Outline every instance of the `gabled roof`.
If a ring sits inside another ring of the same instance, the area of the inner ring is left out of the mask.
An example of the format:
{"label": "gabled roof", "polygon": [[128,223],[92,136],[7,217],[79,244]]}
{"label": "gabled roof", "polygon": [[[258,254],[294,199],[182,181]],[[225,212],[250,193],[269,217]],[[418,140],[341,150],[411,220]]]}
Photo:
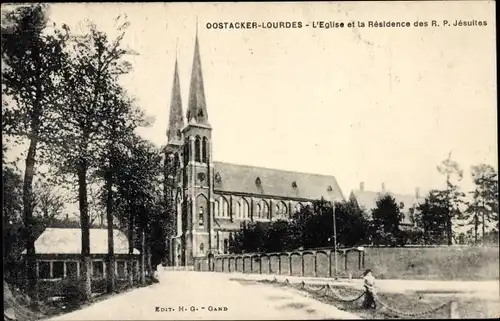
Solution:
{"label": "gabled roof", "polygon": [[[35,242],[35,250],[37,254],[81,254],[81,228],[47,228]],[[90,232],[90,254],[108,254],[108,244],[107,229],[98,229],[94,228],[89,230]],[[124,233],[115,229],[113,234],[114,236],[114,254],[128,254],[128,240]],[[136,249],[134,249],[134,254],[139,254],[140,252]],[[22,253],[25,254],[26,250]]]}
{"label": "gabled roof", "polygon": [[360,207],[365,209],[367,213],[371,218],[371,210],[376,208],[376,203],[382,196],[389,195],[394,197],[397,204],[403,203],[405,205],[401,211],[404,215],[403,223],[411,223],[409,209],[415,205],[417,205],[424,201],[424,198],[420,197],[418,198],[414,195],[397,194],[390,192],[380,192],[361,190],[358,189],[351,192],[350,197],[354,197],[357,203]]}
{"label": "gabled roof", "polygon": [[312,200],[318,200],[322,197],[328,201],[343,201],[344,197],[338,184],[334,176],[304,173],[272,169],[261,167],[233,164],[221,162],[214,162],[214,190],[218,191],[235,192],[271,196]]}

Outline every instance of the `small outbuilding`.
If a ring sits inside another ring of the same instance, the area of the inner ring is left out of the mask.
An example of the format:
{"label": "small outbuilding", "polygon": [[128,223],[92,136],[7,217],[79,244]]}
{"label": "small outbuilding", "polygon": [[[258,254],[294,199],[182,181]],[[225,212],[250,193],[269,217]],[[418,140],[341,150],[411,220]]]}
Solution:
{"label": "small outbuilding", "polygon": [[[36,261],[36,269],[39,281],[55,281],[67,279],[79,279],[81,275],[81,228],[47,228],[38,238],[35,243]],[[108,234],[107,229],[90,228],[90,253],[92,262],[91,267],[93,280],[101,280],[106,278],[106,268],[108,252]],[[124,233],[116,229],[113,231],[114,239],[115,271],[117,279],[126,279],[128,271],[127,267],[129,258],[129,245],[128,240]],[[134,274],[138,274],[139,270],[140,254],[139,250],[133,249],[134,257]],[[22,253],[25,255],[26,251]]]}

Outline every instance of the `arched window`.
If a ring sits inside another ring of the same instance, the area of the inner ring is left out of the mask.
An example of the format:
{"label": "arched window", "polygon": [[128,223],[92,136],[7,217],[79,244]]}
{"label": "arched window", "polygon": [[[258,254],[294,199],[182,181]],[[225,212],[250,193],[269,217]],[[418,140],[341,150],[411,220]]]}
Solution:
{"label": "arched window", "polygon": [[256,210],[256,216],[257,218],[261,218],[262,216],[262,208],[260,202],[258,205],[257,203]]}
{"label": "arched window", "polygon": [[202,242],[199,247],[200,253],[204,253],[204,245]]}
{"label": "arched window", "polygon": [[276,205],[275,209],[276,219],[283,219],[287,217],[287,208],[286,204],[282,201],[279,201]]}
{"label": "arched window", "polygon": [[244,219],[248,219],[250,217],[249,212],[249,204],[246,199],[243,198],[241,201],[242,206],[241,209],[241,217]]}
{"label": "arched window", "polygon": [[228,252],[229,243],[227,237],[225,240],[224,238],[223,249],[224,254],[227,254]]}
{"label": "arched window", "polygon": [[202,227],[204,226],[204,217],[205,211],[203,206],[201,206],[199,210],[199,226]]}
{"label": "arched window", "polygon": [[214,212],[214,217],[218,217],[220,216],[219,209],[219,200],[216,200],[214,203],[214,207],[213,214]]}
{"label": "arched window", "polygon": [[201,150],[201,140],[199,136],[196,136],[195,143],[195,162],[200,162],[201,160],[201,154],[200,156]]}
{"label": "arched window", "polygon": [[217,215],[215,216],[222,217],[228,217],[229,215],[229,204],[226,199],[222,196],[221,195],[217,201],[216,200],[216,205],[218,208],[218,210],[216,210]]}
{"label": "arched window", "polygon": [[301,203],[297,203],[295,206],[294,211],[294,213],[297,213],[301,211],[303,207]]}
{"label": "arched window", "polygon": [[261,218],[265,219],[269,219],[270,217],[269,205],[265,200],[261,200]]}
{"label": "arched window", "polygon": [[243,216],[242,209],[242,205],[240,201],[238,201],[237,204],[235,217],[238,218],[242,218]]}
{"label": "arched window", "polygon": [[208,139],[205,137],[203,137],[202,146],[202,162],[204,163],[208,163],[208,158],[209,160],[208,153]]}
{"label": "arched window", "polygon": [[190,149],[190,143],[189,139],[186,139],[184,145],[184,163],[186,166],[189,161],[190,155],[189,151]]}

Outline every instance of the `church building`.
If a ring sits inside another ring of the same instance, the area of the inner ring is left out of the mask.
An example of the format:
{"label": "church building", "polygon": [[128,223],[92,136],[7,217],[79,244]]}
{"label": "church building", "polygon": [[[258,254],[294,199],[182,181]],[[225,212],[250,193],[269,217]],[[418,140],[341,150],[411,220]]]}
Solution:
{"label": "church building", "polygon": [[193,265],[193,257],[204,256],[210,253],[227,253],[229,240],[234,232],[240,228],[242,221],[268,221],[280,219],[289,219],[294,212],[316,200],[323,198],[328,201],[343,201],[344,197],[334,176],[294,172],[213,161],[212,127],[209,122],[209,105],[205,97],[199,41],[196,35],[186,116],[184,119],[177,60],[175,62],[174,75],[165,153],[165,193],[173,225],[172,235],[167,235],[167,240],[170,265]]}

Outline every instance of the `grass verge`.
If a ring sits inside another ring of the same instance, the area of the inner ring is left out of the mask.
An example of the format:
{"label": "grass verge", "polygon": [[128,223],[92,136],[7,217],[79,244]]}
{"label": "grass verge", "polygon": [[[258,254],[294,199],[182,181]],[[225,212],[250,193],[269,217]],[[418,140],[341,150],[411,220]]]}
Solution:
{"label": "grass verge", "polygon": [[[457,303],[457,313],[460,318],[491,318],[499,315],[499,308],[500,304],[498,300],[461,295],[456,293],[420,293],[416,292],[390,293],[379,292],[377,296],[381,302],[393,309],[402,312],[402,314],[395,313],[378,304],[377,309],[362,309],[363,297],[353,302],[344,302],[340,300],[333,294],[325,289],[319,290],[324,286],[314,285],[306,285],[304,289],[298,284],[275,283],[256,281],[260,283],[267,283],[273,286],[284,288],[292,288],[299,289],[307,293],[312,297],[324,303],[333,305],[340,309],[354,314],[364,319],[450,319],[450,304],[445,305],[435,311],[424,314],[426,312],[453,300]],[[331,288],[336,293],[338,297],[347,299],[357,297],[360,293],[360,291],[347,286],[337,285]]]}

